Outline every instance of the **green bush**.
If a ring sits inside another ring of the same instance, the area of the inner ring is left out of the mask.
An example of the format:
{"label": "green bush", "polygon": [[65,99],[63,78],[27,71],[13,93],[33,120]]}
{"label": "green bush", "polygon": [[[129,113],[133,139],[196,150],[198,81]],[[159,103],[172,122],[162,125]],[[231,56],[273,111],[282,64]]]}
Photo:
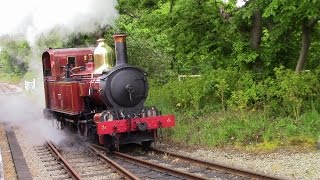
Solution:
{"label": "green bush", "polygon": [[269,88],[273,90],[269,92],[268,96],[273,99],[277,99],[278,103],[280,106],[282,112],[295,118],[298,119],[300,115],[304,112],[308,111],[311,105],[314,101],[318,99],[319,95],[319,89],[320,87],[318,78],[316,72],[310,72],[308,71],[300,73],[296,73],[292,70],[281,68],[275,68],[275,76],[276,74],[274,86]]}
{"label": "green bush", "polygon": [[157,106],[165,113],[174,113],[177,118],[177,126],[170,131],[171,138],[177,142],[185,142],[189,144],[213,146],[231,145],[236,146],[253,146],[259,148],[272,149],[282,145],[298,145],[302,144],[307,145],[314,144],[319,136],[320,123],[319,118],[320,105],[319,104],[319,84],[320,70],[302,72],[298,74],[293,71],[281,67],[275,69],[274,75],[264,79],[249,71],[242,71],[235,69],[218,69],[209,71],[196,78],[186,78],[182,81],[172,80],[168,83],[162,86],[151,83],[148,101],[148,104]]}
{"label": "green bush", "polygon": [[19,74],[12,74],[14,73],[10,74],[4,73],[0,73],[0,80],[1,82],[14,83],[19,83],[21,79],[21,75]]}

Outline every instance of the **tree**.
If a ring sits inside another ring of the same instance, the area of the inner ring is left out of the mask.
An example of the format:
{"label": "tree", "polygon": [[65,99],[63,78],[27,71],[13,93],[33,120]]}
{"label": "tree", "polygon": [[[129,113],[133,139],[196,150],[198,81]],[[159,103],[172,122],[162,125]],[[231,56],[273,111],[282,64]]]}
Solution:
{"label": "tree", "polygon": [[29,44],[26,39],[24,39],[18,36],[4,36],[0,37],[0,46],[4,48],[2,52],[0,52],[0,64],[1,73],[17,74],[21,75],[27,71],[28,57],[31,53],[31,48]]}
{"label": "tree", "polygon": [[13,66],[10,60],[10,56],[8,52],[6,50],[2,50],[0,53],[0,73],[12,73],[13,71]]}
{"label": "tree", "polygon": [[320,16],[318,12],[320,11],[320,1],[314,0],[273,0],[266,9],[265,14],[264,12],[264,17],[272,17],[276,23],[278,23],[288,27],[290,26],[295,28],[300,27],[301,37],[301,44],[300,53],[295,70],[297,72],[304,70],[305,64],[306,66],[308,54],[312,40],[312,35],[314,31],[318,21],[320,20]]}
{"label": "tree", "polygon": [[145,0],[120,0],[117,7],[120,15],[116,23],[117,27],[116,32],[123,32],[128,34],[127,42],[129,62],[145,69],[151,77],[161,83],[165,83],[169,80],[172,73],[174,55],[172,55],[172,45],[169,41],[167,32],[168,28],[169,9],[170,7],[169,2],[158,0],[151,1]]}
{"label": "tree", "polygon": [[63,46],[63,41],[64,37],[62,35],[63,30],[60,28],[55,28],[47,32],[43,33],[38,36],[37,39],[36,43],[37,49],[55,48],[62,48]]}
{"label": "tree", "polygon": [[[240,69],[254,70],[257,72],[262,72],[267,75],[272,74],[275,67],[283,66],[292,69],[296,68],[298,73],[306,64],[307,55],[313,58],[309,61],[313,64],[317,64],[316,58],[319,53],[311,48],[311,52],[309,52],[310,46],[319,47],[320,45],[311,39],[317,37],[313,35],[320,32],[317,27],[318,13],[320,7],[319,2],[307,0],[300,1],[296,0],[291,1],[287,0],[248,0],[244,6],[236,7],[236,0],[229,0],[228,2],[217,0],[143,0],[136,1],[132,0],[120,0],[118,7],[120,15],[117,25],[120,31],[128,33],[130,37],[142,43],[141,39],[147,40],[150,47],[154,48],[156,51],[165,53],[171,65],[172,70],[178,73],[187,74],[200,73],[211,69],[233,67]],[[151,59],[150,64],[155,63]]]}

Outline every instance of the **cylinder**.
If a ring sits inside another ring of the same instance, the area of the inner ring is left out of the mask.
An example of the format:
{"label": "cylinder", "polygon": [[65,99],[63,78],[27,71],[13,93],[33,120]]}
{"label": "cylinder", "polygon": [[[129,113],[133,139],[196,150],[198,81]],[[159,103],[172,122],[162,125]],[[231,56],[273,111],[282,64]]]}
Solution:
{"label": "cylinder", "polygon": [[116,34],[112,37],[114,37],[115,44],[116,56],[116,64],[117,66],[120,65],[128,64],[127,52],[126,43],[126,34]]}

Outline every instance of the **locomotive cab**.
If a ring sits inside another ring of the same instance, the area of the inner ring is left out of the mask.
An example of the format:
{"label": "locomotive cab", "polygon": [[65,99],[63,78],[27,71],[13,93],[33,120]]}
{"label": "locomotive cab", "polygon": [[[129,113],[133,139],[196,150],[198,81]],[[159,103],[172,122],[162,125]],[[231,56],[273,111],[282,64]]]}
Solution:
{"label": "locomotive cab", "polygon": [[43,71],[43,75],[44,77],[49,76],[51,76],[51,67],[50,58],[50,54],[48,52],[44,52],[46,53],[43,53],[42,57]]}

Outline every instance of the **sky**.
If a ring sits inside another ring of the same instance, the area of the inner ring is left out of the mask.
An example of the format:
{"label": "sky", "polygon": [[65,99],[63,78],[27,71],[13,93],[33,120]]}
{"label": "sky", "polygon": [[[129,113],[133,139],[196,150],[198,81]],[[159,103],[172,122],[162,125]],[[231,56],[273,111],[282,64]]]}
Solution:
{"label": "sky", "polygon": [[[243,6],[246,2],[248,0],[237,0],[236,6],[237,5],[239,7]],[[224,2],[228,2],[230,0],[223,0]]]}
{"label": "sky", "polygon": [[237,2],[237,6],[240,7],[244,5],[245,4],[245,0],[238,0]]}
{"label": "sky", "polygon": [[17,33],[25,35],[29,41],[33,41],[37,34],[48,31],[56,26],[61,26],[66,27],[68,31],[77,32],[75,31],[87,32],[93,30],[92,26],[98,23],[99,25],[112,24],[117,16],[117,12],[115,8],[116,0],[43,0],[12,0],[8,1],[0,0],[0,35]]}

